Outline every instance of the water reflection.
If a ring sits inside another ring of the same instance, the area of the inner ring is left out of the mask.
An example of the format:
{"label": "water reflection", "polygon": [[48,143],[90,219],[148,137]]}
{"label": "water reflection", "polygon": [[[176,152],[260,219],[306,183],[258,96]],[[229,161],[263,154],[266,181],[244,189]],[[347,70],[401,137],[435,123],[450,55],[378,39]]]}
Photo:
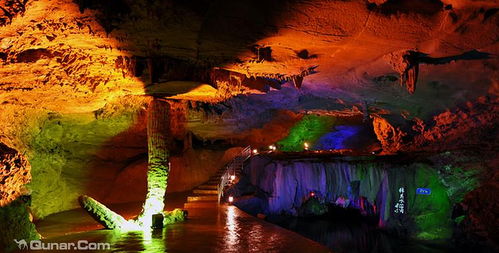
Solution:
{"label": "water reflection", "polygon": [[397,237],[376,227],[375,223],[375,219],[370,220],[356,213],[352,209],[352,212],[336,213],[319,217],[300,217],[278,216],[268,217],[268,221],[298,233],[324,245],[336,253],[382,253],[401,252],[408,253],[431,252],[437,253],[448,252],[450,245],[440,244],[426,244]]}
{"label": "water reflection", "polygon": [[135,231],[125,232],[115,232],[107,234],[106,242],[110,242],[112,246],[111,250],[114,252],[167,252],[165,236],[165,230],[159,229],[154,230]]}
{"label": "water reflection", "polygon": [[227,208],[225,228],[226,233],[224,234],[225,248],[229,251],[234,251],[238,248],[237,246],[239,242],[239,231],[240,229],[238,225],[236,213],[235,208],[234,206],[228,206]]}
{"label": "water reflection", "polygon": [[261,252],[312,253],[329,252],[326,248],[303,238],[295,233],[290,232],[242,212],[235,206],[216,205],[209,203],[196,208],[189,209],[189,219],[185,222],[169,225],[161,230],[155,230],[120,232],[105,229],[67,235],[55,238],[51,238],[50,242],[75,242],[79,240],[86,240],[90,242],[105,242],[111,244],[111,251],[107,250],[99,252],[230,252]]}

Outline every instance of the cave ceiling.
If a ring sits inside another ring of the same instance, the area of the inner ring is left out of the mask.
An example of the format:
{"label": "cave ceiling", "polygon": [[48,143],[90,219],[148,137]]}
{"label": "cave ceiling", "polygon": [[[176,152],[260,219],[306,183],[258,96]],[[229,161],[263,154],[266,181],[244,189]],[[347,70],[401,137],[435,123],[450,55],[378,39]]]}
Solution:
{"label": "cave ceiling", "polygon": [[194,1],[68,0],[0,0],[0,101],[3,111],[2,120],[10,121],[25,115],[27,110],[41,110],[45,112],[75,113],[96,111],[112,101],[122,97],[150,95],[207,102],[247,103],[253,106],[302,110],[349,111],[367,105],[371,112],[427,118],[485,96],[495,102],[499,91],[498,74],[499,28],[498,1],[451,0],[329,1],[325,0],[229,1],[198,0]]}

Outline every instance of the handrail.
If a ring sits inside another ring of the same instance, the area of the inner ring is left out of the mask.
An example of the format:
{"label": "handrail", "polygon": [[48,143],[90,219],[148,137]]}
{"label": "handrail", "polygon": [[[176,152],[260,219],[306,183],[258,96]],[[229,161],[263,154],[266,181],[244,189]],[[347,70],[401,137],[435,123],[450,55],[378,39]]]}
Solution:
{"label": "handrail", "polygon": [[235,177],[238,170],[242,170],[244,165],[244,163],[251,155],[252,151],[251,146],[247,146],[232,160],[226,165],[224,172],[220,179],[220,182],[217,188],[218,196],[218,202],[219,204],[223,196],[225,187],[226,187],[232,183],[231,175]]}

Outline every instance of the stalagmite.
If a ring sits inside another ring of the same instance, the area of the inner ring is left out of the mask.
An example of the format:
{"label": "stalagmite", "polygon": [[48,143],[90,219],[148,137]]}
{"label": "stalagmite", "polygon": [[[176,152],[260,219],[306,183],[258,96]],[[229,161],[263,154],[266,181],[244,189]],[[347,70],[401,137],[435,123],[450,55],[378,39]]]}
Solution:
{"label": "stalagmite", "polygon": [[168,159],[169,155],[168,149],[171,138],[168,136],[170,132],[169,125],[169,118],[170,106],[167,102],[157,99],[153,99],[149,105],[147,125],[148,151],[148,155],[147,186],[148,190],[145,202],[141,214],[134,220],[127,220],[104,205],[92,198],[87,196],[80,196],[80,202],[81,206],[90,213],[92,217],[107,228],[121,230],[136,230],[151,227],[153,215],[160,214],[164,216],[163,225],[165,225],[184,220],[186,216],[186,212],[177,208],[171,212],[164,212],[164,199],[166,192],[169,169]]}
{"label": "stalagmite", "polygon": [[168,159],[169,155],[168,146],[168,139],[167,134],[169,130],[168,128],[169,124],[168,117],[170,107],[168,103],[155,98],[150,104],[147,121],[148,155],[147,187],[148,191],[141,215],[139,216],[139,220],[146,222],[150,221],[153,214],[162,213],[164,206],[164,198],[166,191],[169,170]]}

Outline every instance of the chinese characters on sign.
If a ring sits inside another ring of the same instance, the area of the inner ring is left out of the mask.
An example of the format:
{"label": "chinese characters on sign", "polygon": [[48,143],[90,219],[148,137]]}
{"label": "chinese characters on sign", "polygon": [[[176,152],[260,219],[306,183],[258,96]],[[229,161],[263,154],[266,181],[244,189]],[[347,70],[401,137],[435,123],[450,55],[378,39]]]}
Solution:
{"label": "chinese characters on sign", "polygon": [[404,191],[405,191],[403,187],[400,187],[398,191],[399,193],[399,199],[395,206],[395,213],[399,213],[403,214],[404,212],[405,203],[404,200]]}

